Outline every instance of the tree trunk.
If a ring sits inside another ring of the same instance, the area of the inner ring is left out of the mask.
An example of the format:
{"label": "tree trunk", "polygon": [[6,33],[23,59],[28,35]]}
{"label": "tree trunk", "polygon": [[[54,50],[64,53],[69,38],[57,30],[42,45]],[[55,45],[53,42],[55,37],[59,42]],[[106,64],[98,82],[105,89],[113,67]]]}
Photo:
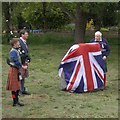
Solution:
{"label": "tree trunk", "polygon": [[11,38],[10,31],[11,31],[10,27],[11,13],[10,14],[11,10],[10,12],[11,5],[10,4],[12,3],[8,2],[3,2],[2,7],[2,9],[4,13],[5,18],[6,22],[5,20],[6,24],[6,31],[7,41],[9,42]]}
{"label": "tree trunk", "polygon": [[6,33],[10,33],[11,27],[11,18],[12,12],[14,8],[17,3],[18,2],[3,2],[2,5],[2,10],[4,14],[6,22]]}
{"label": "tree trunk", "polygon": [[85,19],[84,15],[85,14],[81,11],[80,6],[78,3],[76,10],[76,14],[75,23],[75,33],[74,37],[75,43],[84,43],[85,42],[84,37],[85,37],[86,25],[87,20]]}
{"label": "tree trunk", "polygon": [[2,8],[3,6],[3,11],[5,16],[6,22],[6,33],[10,33],[10,3],[8,2],[5,3],[4,1]]}
{"label": "tree trunk", "polygon": [[95,32],[97,31],[101,31],[100,30],[102,26],[101,20],[102,21],[100,17],[99,17],[95,19],[94,22],[95,28]]}
{"label": "tree trunk", "polygon": [[46,19],[47,21],[46,16],[46,7],[47,3],[45,2],[42,3],[43,7],[43,30],[45,33],[47,28]]}

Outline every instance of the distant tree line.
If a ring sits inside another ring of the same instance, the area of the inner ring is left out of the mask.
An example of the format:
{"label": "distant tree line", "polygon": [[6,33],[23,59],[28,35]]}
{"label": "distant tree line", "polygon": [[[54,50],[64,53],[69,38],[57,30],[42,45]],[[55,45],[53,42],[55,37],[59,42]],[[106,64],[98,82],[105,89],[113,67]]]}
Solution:
{"label": "distant tree line", "polygon": [[80,42],[84,42],[84,38],[86,30],[86,24],[88,20],[92,18],[94,20],[95,30],[100,30],[101,27],[117,26],[120,23],[118,22],[119,16],[119,11],[120,13],[119,7],[120,9],[119,3],[111,2],[70,2],[37,2],[11,2],[3,2],[2,4],[2,8],[3,30],[4,28],[8,34],[11,30],[15,28],[19,30],[24,28],[25,27],[28,29],[41,29],[45,32],[48,30],[58,30],[62,29],[66,25],[70,23],[75,23],[74,39],[76,43]]}

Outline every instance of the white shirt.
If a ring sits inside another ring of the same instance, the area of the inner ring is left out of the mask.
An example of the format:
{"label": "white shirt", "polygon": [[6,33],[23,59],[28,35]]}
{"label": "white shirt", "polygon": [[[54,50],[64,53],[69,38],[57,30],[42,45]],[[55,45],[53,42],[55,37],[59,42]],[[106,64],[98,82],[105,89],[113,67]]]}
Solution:
{"label": "white shirt", "polygon": [[20,38],[26,45],[26,40],[24,40],[21,36]]}
{"label": "white shirt", "polygon": [[20,38],[24,43],[25,44],[27,49],[28,49],[28,47],[26,43],[26,39],[25,41],[21,36]]}
{"label": "white shirt", "polygon": [[[101,41],[102,41],[102,39],[98,40]],[[97,41],[96,38],[95,41]]]}

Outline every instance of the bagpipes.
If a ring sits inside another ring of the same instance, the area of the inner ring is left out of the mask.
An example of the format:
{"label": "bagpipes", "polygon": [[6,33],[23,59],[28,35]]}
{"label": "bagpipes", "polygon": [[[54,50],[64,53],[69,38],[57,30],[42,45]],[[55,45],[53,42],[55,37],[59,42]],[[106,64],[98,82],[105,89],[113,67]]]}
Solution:
{"label": "bagpipes", "polygon": [[29,63],[30,63],[31,59],[29,55],[30,54],[25,53],[25,51],[20,48],[18,50],[20,55],[22,64]]}
{"label": "bagpipes", "polygon": [[[28,65],[31,61],[31,59],[28,53],[24,53],[26,52],[22,49],[21,50],[21,46],[18,50],[21,58],[21,61],[22,65],[28,66]],[[21,72],[23,78],[30,76],[29,75],[28,69],[24,69],[26,70],[22,69]]]}

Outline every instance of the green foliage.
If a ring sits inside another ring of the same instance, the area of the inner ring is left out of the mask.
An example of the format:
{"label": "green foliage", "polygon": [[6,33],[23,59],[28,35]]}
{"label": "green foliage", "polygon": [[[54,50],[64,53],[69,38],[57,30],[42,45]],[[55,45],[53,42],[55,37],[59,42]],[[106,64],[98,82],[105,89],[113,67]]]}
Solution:
{"label": "green foliage", "polygon": [[[49,32],[45,33],[37,33],[39,34],[35,33],[37,34],[33,33],[30,33],[29,36],[27,43],[30,44],[36,45],[41,44],[59,44],[57,43],[61,44],[72,43],[74,40],[73,36],[74,37],[72,33],[70,32],[71,33],[62,32],[64,33],[54,32]],[[3,34],[2,39],[2,44],[9,44],[8,39],[10,36],[6,35],[8,34]]]}
{"label": "green foliage", "polygon": [[120,6],[120,2],[119,1],[117,8],[118,8],[117,13],[117,20],[119,30],[120,28],[120,21],[119,23],[120,17],[120,8],[119,10]]}
{"label": "green foliage", "polygon": [[2,44],[7,44],[8,42],[8,35],[7,34],[3,34],[2,37]]}
{"label": "green foliage", "polygon": [[105,31],[108,32],[110,30],[106,28],[101,28],[100,30],[101,32]]}
{"label": "green foliage", "polygon": [[75,24],[71,24],[73,23],[66,25],[63,27],[64,30],[69,31],[74,31],[75,29]]}
{"label": "green foliage", "polygon": [[111,3],[103,2],[97,3],[99,2],[95,2],[91,3],[81,3],[81,7],[83,11],[86,15],[87,20],[88,19],[92,19],[91,18],[95,21],[95,26],[105,27],[112,26],[113,26],[117,24],[117,10],[119,9],[118,4],[118,3],[109,2]]}
{"label": "green foliage", "polygon": [[[43,29],[44,27],[44,23],[46,27],[46,29],[52,29],[61,28],[61,26],[62,26],[69,22],[69,18],[63,13],[59,7],[57,7],[56,3],[46,3],[45,9],[44,7],[43,9],[43,3],[39,3],[41,2],[37,3],[28,3],[24,9],[22,13],[23,17],[31,24],[33,29],[35,28],[36,29],[41,29],[41,28]],[[45,10],[43,14],[43,10],[44,8]]]}
{"label": "green foliage", "polygon": [[62,33],[64,34],[60,33],[48,32],[50,33],[40,34],[35,35],[37,34],[30,34],[28,42],[28,44],[59,44],[57,43],[62,44],[69,43],[73,42],[74,38],[73,38],[72,34],[69,34],[69,36],[66,35],[66,33]]}
{"label": "green foliage", "polygon": [[2,31],[6,30],[6,23],[5,25],[6,21],[4,15],[2,17]]}
{"label": "green foliage", "polygon": [[118,3],[108,3],[103,6],[105,6],[103,10],[103,16],[102,23],[103,21],[103,26],[108,27],[109,26],[113,26],[118,24],[117,17],[117,11],[119,8],[118,7]]}
{"label": "green foliage", "polygon": [[[13,7],[11,13],[11,28],[15,27],[18,28],[22,28],[25,26],[29,29],[42,29],[43,32],[57,30],[62,30],[60,29],[67,30],[72,30],[73,32],[74,26],[72,26],[67,24],[74,23],[78,27],[75,27],[75,33],[74,40],[77,42],[81,42],[80,40],[84,41],[85,31],[84,33],[85,29],[86,31],[85,26],[88,19],[88,21],[92,18],[94,22],[95,28],[95,29],[100,30],[101,27],[107,27],[115,25],[119,25],[119,17],[117,20],[117,16],[119,11],[119,7],[117,7],[117,3],[97,2],[62,2],[64,3],[58,2],[27,2],[29,3],[23,2],[16,3],[12,3]],[[4,23],[3,26],[5,27],[9,25],[4,26],[5,22],[4,17],[3,18]],[[5,13],[5,8],[3,12]]]}
{"label": "green foliage", "polygon": [[[18,11],[16,11],[17,3],[18,2],[3,2],[2,5],[2,18],[3,22],[2,20],[3,28],[3,30],[6,30],[8,26],[10,28],[12,29],[13,26],[16,26],[17,22],[15,18],[16,18]],[[9,22],[9,26],[6,25],[6,20],[9,20],[10,24]]]}

